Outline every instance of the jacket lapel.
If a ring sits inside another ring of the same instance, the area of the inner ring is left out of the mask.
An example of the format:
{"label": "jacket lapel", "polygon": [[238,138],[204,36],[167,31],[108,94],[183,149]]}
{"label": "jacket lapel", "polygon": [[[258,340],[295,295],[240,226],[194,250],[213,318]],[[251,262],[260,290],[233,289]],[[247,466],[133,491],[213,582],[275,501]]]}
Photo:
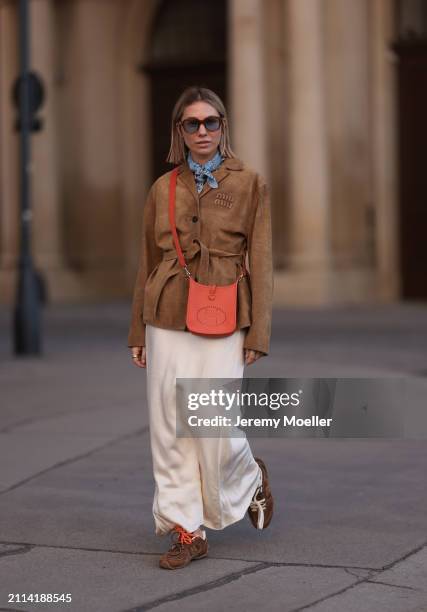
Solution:
{"label": "jacket lapel", "polygon": [[[221,164],[216,170],[212,172],[212,174],[215,178],[219,186],[220,182],[231,172],[225,168],[224,164]],[[200,198],[206,195],[213,187],[212,187],[206,182],[202,191],[199,195]]]}
{"label": "jacket lapel", "polygon": [[193,173],[189,167],[187,163],[182,163],[179,168],[178,175],[178,179],[181,180],[193,196],[198,204],[198,201],[199,195],[198,195]]}
{"label": "jacket lapel", "polygon": [[[207,194],[213,188],[206,182],[201,193],[198,194],[193,173],[186,162],[180,164],[178,174],[179,178],[189,190],[197,202],[201,198]],[[243,165],[240,159],[236,158],[227,158],[212,174],[216,178],[218,185],[224,178],[230,174],[230,170],[242,170]]]}

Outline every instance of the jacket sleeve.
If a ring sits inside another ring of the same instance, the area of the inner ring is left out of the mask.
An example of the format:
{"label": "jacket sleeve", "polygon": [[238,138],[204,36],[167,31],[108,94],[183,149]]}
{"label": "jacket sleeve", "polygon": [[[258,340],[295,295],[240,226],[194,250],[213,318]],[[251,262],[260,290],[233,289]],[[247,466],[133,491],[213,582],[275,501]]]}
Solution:
{"label": "jacket sleeve", "polygon": [[268,355],[270,342],[273,292],[274,286],[272,246],[272,233],[270,195],[269,189],[263,177],[257,174],[257,203],[252,228],[248,235],[248,251],[250,274],[250,281],[252,297],[252,322],[246,334],[244,348],[256,350]]}
{"label": "jacket sleeve", "polygon": [[162,249],[156,244],[155,237],[155,185],[152,185],[146,199],[142,216],[142,224],[141,241],[138,268],[133,294],[130,328],[128,334],[128,347],[135,346],[145,346],[145,325],[143,321],[144,296],[146,280],[156,266],[162,259]]}

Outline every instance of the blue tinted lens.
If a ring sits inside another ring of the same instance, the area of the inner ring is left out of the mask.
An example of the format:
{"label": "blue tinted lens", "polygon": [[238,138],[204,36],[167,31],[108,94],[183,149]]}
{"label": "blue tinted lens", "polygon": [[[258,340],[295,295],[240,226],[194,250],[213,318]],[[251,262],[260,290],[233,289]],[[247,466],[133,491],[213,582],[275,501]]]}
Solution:
{"label": "blue tinted lens", "polygon": [[219,117],[211,116],[213,117],[208,117],[205,121],[205,126],[207,130],[211,131],[215,131],[219,129],[220,125],[220,119]]}
{"label": "blue tinted lens", "polygon": [[193,133],[197,131],[199,127],[199,123],[197,120],[193,119],[188,119],[183,121],[183,126],[186,132],[189,133]]}

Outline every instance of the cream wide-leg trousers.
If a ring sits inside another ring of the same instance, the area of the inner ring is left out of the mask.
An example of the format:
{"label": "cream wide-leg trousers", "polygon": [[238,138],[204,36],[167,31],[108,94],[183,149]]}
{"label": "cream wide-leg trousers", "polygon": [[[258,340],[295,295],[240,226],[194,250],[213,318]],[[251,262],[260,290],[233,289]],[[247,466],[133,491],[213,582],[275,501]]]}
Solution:
{"label": "cream wide-leg trousers", "polygon": [[187,331],[163,329],[146,324],[147,374],[147,398],[149,411],[150,437],[155,485],[153,512],[156,535],[166,535],[177,523],[189,531],[194,531],[202,526],[218,530],[238,521],[244,517],[256,489],[262,482],[262,473],[253,456],[246,437],[192,438],[176,438],[176,378],[242,378],[244,369],[243,344],[246,330],[237,330],[230,336],[219,338],[198,336]]}

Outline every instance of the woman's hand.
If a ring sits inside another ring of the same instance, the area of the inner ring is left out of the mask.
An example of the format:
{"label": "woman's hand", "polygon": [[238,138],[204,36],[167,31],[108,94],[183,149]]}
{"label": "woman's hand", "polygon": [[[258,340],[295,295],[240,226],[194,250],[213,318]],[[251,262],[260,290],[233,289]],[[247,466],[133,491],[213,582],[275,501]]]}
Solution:
{"label": "woman's hand", "polygon": [[262,352],[250,349],[244,349],[244,353],[245,357],[244,356],[245,365],[250,365],[256,361],[258,359],[264,355]]}
{"label": "woman's hand", "polygon": [[131,355],[133,363],[137,366],[142,368],[146,368],[146,348],[145,346],[141,347],[135,346],[131,348]]}

